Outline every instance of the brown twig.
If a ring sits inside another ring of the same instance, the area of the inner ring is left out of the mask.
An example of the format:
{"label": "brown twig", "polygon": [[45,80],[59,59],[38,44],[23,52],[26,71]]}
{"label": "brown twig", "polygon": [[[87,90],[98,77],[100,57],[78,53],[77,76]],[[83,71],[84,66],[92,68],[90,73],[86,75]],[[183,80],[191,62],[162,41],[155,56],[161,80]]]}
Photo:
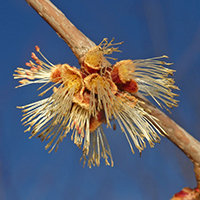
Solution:
{"label": "brown twig", "polygon": [[49,0],[26,0],[29,5],[44,19],[69,46],[74,54],[81,63],[81,59],[89,49],[96,45],[95,44],[94,42],[93,42],[88,38],[73,25],[60,10],[53,5]]}
{"label": "brown twig", "polygon": [[200,142],[197,140],[182,128],[160,110],[152,104],[144,97],[140,94],[137,94],[137,97],[141,99],[145,102],[144,107],[144,108],[149,110],[153,116],[160,120],[158,122],[161,126],[166,132],[167,134],[167,138],[170,140],[184,152],[190,159],[195,165],[197,167],[200,162]]}
{"label": "brown twig", "polygon": [[[48,0],[26,0],[29,5],[34,8],[37,13],[44,19],[69,46],[74,54],[81,64],[82,59],[85,54],[91,47],[95,46],[95,43],[90,40],[71,23],[62,12],[58,9]],[[140,98],[145,102],[145,109],[148,109],[152,115],[159,119],[159,123],[162,127],[167,133],[167,137],[187,155],[193,163],[197,181],[197,188],[200,189],[200,142],[193,137],[157,108],[151,104],[148,100],[139,94]]]}

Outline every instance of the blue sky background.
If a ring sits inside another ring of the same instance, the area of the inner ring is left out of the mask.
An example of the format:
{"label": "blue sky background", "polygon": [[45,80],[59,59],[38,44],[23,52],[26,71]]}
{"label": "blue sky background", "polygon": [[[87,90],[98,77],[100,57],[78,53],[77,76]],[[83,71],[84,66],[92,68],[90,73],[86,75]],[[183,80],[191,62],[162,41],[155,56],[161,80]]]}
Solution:
{"label": "blue sky background", "polygon": [[[132,154],[125,137],[118,128],[115,132],[109,129],[105,131],[110,145],[114,160],[114,168],[105,166],[102,159],[100,167],[88,168],[83,168],[79,160],[82,153],[67,136],[60,146],[57,153],[53,152],[49,154],[44,150],[45,142],[41,143],[39,139],[28,139],[30,133],[22,133],[25,129],[21,124],[21,110],[17,109],[16,105],[25,105],[39,99],[37,90],[38,84],[16,89],[17,81],[13,79],[12,75],[17,66],[24,67],[24,63],[28,61],[35,45],[39,45],[46,57],[54,64],[66,62],[77,67],[78,62],[67,45],[58,36],[54,31],[24,0],[12,1],[0,1],[0,17],[1,27],[0,31],[1,45],[0,58],[1,62],[0,99],[0,199],[5,200],[52,200],[57,199],[95,200],[107,199],[111,200],[132,199],[141,200],[145,199],[152,200],[166,200],[185,186],[195,187],[196,183],[192,164],[186,156],[173,144],[166,138],[162,138],[161,144],[156,144],[154,148],[147,147],[140,158],[139,153]],[[179,96],[180,103],[178,108],[174,108],[169,116],[196,138],[200,141],[200,101],[200,68],[200,0],[130,0],[118,1],[114,0],[100,1],[90,0],[86,1],[76,0],[71,1],[57,0],[51,0],[55,5],[64,12],[67,17],[85,34],[97,44],[106,36],[109,40],[115,37],[115,42],[124,41],[120,48],[124,52],[116,54],[119,59],[134,59],[155,57],[165,54],[169,56],[169,62],[174,62],[173,69],[177,70],[175,76],[176,84],[180,87]]]}

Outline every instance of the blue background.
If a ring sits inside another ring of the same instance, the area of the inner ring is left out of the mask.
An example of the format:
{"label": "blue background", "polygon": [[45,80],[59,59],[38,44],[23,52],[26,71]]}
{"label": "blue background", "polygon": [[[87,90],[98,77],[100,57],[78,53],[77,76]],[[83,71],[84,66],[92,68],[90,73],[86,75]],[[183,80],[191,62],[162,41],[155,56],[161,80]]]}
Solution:
{"label": "blue background", "polygon": [[[196,187],[195,177],[192,164],[186,156],[172,143],[166,138],[162,138],[161,144],[156,144],[154,148],[147,147],[140,158],[138,152],[133,156],[125,137],[118,128],[115,132],[109,129],[105,131],[110,145],[114,160],[114,168],[105,166],[102,159],[100,167],[95,167],[91,169],[84,167],[78,162],[82,152],[74,145],[69,136],[62,142],[57,153],[53,152],[49,154],[44,150],[45,142],[41,143],[39,139],[28,139],[30,133],[22,133],[25,129],[21,124],[21,110],[17,109],[16,105],[25,105],[39,99],[37,89],[39,85],[33,85],[17,89],[13,88],[19,83],[11,77],[17,66],[25,67],[24,63],[28,61],[35,45],[39,45],[46,57],[54,64],[66,62],[77,67],[78,62],[67,45],[58,36],[54,31],[24,0],[18,1],[8,1],[0,1],[0,18],[1,26],[0,30],[1,46],[0,58],[1,62],[0,95],[0,199],[5,200],[52,200],[73,199],[80,200],[107,199],[112,200],[131,199],[166,200],[186,186]],[[173,68],[177,71],[174,76],[177,84],[181,89],[179,99],[180,103],[178,108],[174,108],[170,117],[200,141],[200,113],[199,104],[200,88],[200,0],[130,0],[118,1],[114,0],[100,1],[90,0],[86,1],[76,0],[71,1],[51,0],[79,29],[97,44],[106,36],[109,40],[114,36],[116,42],[125,41],[119,48],[124,52],[115,54],[118,59],[134,59],[155,57],[165,54],[169,56],[169,62],[174,62]]]}

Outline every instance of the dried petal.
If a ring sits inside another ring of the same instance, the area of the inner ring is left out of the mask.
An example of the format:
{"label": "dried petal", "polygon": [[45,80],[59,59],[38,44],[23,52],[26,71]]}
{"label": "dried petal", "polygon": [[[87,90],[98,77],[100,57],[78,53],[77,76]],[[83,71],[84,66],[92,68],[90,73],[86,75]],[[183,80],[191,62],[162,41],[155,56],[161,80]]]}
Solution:
{"label": "dried petal", "polygon": [[105,114],[103,110],[102,110],[98,112],[97,117],[91,117],[90,120],[90,132],[92,132],[96,130],[102,123],[105,123]]}
{"label": "dried petal", "polygon": [[116,83],[125,83],[133,79],[133,76],[130,74],[134,73],[135,69],[135,66],[132,60],[122,60],[118,62],[113,65],[113,71],[111,73],[112,80]]}
{"label": "dried petal", "polygon": [[85,90],[85,86],[83,86],[80,91],[75,94],[74,94],[73,98],[73,102],[78,104],[79,105],[83,108],[89,110],[90,104],[90,94],[89,92]]}

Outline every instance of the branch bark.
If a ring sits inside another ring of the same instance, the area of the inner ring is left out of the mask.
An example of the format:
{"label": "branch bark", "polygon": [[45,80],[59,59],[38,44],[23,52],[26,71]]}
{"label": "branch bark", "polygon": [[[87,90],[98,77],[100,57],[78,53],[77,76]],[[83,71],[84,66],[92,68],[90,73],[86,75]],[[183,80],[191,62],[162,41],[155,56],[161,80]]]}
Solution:
{"label": "branch bark", "polygon": [[[79,63],[82,63],[84,55],[86,54],[89,49],[96,45],[73,25],[60,10],[55,7],[49,0],[26,0],[29,5],[53,28],[56,32],[68,45],[72,51],[79,61]],[[190,159],[193,163],[197,182],[197,187],[200,191],[200,142],[193,137],[160,110],[154,106],[145,98],[140,94],[137,95],[141,99],[145,102],[145,108],[149,110],[153,116],[159,119],[159,123],[162,127],[167,133],[167,138],[171,141],[185,153]]]}
{"label": "branch bark", "polygon": [[61,38],[65,41],[79,61],[81,64],[82,60],[81,59],[89,49],[95,46],[95,43],[93,42],[88,38],[72,24],[60,10],[56,7],[48,0],[26,0],[29,5],[50,25]]}
{"label": "branch bark", "polygon": [[152,116],[157,117],[155,118],[159,119],[159,125],[165,130],[168,135],[167,134],[167,138],[171,141],[185,153],[195,165],[197,167],[200,163],[200,142],[197,140],[187,132],[181,127],[177,124],[170,118],[166,115],[159,109],[149,102],[145,97],[140,94],[137,94],[137,97],[141,99],[141,100],[145,102],[144,107],[150,111]]}

